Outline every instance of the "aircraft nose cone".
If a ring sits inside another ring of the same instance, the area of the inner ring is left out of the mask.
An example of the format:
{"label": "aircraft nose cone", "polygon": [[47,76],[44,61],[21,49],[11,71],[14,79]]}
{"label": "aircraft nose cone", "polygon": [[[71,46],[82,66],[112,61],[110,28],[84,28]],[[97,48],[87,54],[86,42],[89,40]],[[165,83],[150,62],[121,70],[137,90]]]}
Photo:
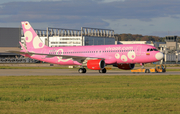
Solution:
{"label": "aircraft nose cone", "polygon": [[155,58],[158,60],[160,60],[164,58],[164,56],[162,52],[158,52],[157,54],[156,52]]}

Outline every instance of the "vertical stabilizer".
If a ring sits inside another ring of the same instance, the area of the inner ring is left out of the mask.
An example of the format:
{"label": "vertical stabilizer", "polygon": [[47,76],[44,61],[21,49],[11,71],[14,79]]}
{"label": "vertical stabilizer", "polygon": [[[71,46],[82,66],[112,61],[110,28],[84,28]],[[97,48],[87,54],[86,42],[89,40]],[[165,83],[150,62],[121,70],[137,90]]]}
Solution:
{"label": "vertical stabilizer", "polygon": [[31,26],[28,21],[23,21],[25,22],[21,22],[25,38],[26,44],[26,46],[27,50],[38,49],[42,48],[47,47],[42,41]]}

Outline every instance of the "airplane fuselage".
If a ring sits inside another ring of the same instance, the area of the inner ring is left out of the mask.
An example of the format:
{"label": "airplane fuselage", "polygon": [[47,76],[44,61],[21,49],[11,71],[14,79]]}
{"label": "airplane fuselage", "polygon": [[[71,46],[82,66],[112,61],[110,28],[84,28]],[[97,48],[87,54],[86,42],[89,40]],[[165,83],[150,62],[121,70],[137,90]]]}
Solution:
{"label": "airplane fuselage", "polygon": [[[120,64],[118,63],[126,64],[145,63],[155,62],[160,60],[157,55],[162,52],[155,50],[157,49],[153,46],[144,44],[121,44],[119,45],[106,45],[86,46],[81,46],[61,47],[49,47],[41,49],[31,50],[29,50],[29,52],[33,52],[45,54],[55,55],[59,55],[78,56],[95,58],[104,58],[106,64]],[[45,55],[35,55],[31,56],[32,59],[36,59],[41,61],[48,62],[55,64],[68,65],[82,65],[82,63],[80,63],[72,58],[64,59],[63,58],[58,56],[56,57],[49,57]]]}
{"label": "airplane fuselage", "polygon": [[18,51],[12,51],[15,53],[21,54],[24,56],[34,59],[50,63],[64,65],[80,65],[83,67],[78,70],[79,73],[86,73],[86,69],[84,67],[85,65],[89,69],[95,70],[99,70],[100,73],[106,73],[106,69],[105,66],[108,65],[112,65],[116,66],[120,69],[128,70],[133,69],[136,63],[149,63],[158,61],[162,59],[164,55],[153,46],[144,44],[131,44],[111,45],[107,45],[85,46],[81,46],[59,47],[49,47],[44,44],[34,30],[29,23],[30,22],[24,21],[26,22],[22,22],[22,26],[25,38],[25,41],[26,45],[24,46],[20,43],[21,47],[22,46],[23,50],[16,52]]}

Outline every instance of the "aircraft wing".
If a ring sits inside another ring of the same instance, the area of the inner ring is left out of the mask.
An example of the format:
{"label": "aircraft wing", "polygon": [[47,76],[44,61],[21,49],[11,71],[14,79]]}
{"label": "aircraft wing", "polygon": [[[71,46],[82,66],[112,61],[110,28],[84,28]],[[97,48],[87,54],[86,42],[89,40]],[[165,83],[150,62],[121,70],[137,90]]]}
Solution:
{"label": "aircraft wing", "polygon": [[86,59],[89,58],[94,59],[92,58],[99,59],[106,59],[104,58],[95,57],[91,56],[92,57],[88,56],[77,56],[67,55],[63,55],[49,54],[36,53],[32,52],[27,52],[13,51],[8,51],[6,52],[21,54],[27,54],[31,56],[34,55],[46,55],[46,58],[57,57],[58,56],[63,58],[61,59],[72,59],[81,63]]}

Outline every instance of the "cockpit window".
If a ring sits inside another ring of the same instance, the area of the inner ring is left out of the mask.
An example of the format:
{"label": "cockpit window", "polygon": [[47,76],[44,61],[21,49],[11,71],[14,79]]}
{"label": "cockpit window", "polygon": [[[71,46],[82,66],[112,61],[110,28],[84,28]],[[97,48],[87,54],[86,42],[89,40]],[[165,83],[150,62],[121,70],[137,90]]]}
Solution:
{"label": "cockpit window", "polygon": [[152,49],[147,49],[147,51],[159,51],[155,48],[150,48]]}
{"label": "cockpit window", "polygon": [[155,51],[159,51],[157,49],[153,49]]}

